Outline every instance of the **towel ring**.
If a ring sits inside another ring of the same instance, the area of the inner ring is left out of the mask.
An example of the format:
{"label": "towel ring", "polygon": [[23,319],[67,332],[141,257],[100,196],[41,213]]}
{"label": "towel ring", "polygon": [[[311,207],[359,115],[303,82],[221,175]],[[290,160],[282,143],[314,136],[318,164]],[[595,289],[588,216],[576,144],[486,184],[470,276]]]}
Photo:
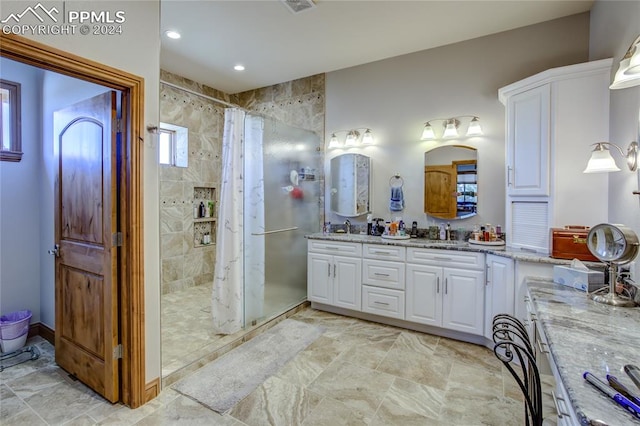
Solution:
{"label": "towel ring", "polygon": [[400,188],[403,186],[404,182],[403,178],[398,174],[396,174],[390,178],[389,183],[390,187],[395,188]]}

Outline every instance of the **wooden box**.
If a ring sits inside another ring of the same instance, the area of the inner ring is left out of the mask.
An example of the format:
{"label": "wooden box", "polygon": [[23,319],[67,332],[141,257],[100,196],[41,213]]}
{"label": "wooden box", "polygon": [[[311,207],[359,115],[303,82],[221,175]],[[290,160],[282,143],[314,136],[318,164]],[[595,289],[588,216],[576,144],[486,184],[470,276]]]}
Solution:
{"label": "wooden box", "polygon": [[587,245],[587,236],[589,232],[589,227],[581,226],[567,226],[563,228],[551,228],[551,257],[562,259],[577,259],[585,261],[599,261],[596,257],[592,255]]}

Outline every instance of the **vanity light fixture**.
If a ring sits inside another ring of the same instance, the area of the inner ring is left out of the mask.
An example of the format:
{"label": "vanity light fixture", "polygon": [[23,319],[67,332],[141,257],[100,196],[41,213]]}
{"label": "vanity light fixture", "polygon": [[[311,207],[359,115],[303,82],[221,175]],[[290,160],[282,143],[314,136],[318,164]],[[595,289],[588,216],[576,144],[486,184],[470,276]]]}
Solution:
{"label": "vanity light fixture", "polygon": [[601,142],[591,145],[595,147],[592,152],[591,156],[583,173],[594,173],[615,172],[620,171],[607,146],[614,146],[626,160],[629,171],[636,171],[638,168],[638,142],[632,141],[627,148],[626,154],[618,145],[607,142]]}
{"label": "vanity light fixture", "polygon": [[244,65],[238,64],[234,66],[234,70],[237,71],[244,71],[245,69]]}
{"label": "vanity light fixture", "polygon": [[459,119],[466,118],[471,118],[464,137],[478,136],[483,134],[482,128],[480,124],[479,117],[470,115],[464,115],[455,117],[443,119],[433,119],[426,122],[420,140],[430,140],[439,139],[437,136],[431,123],[437,121],[441,121],[444,129],[441,137],[446,139],[459,137],[458,129],[462,123]]}
{"label": "vanity light fixture", "polygon": [[[334,149],[344,147],[355,147],[359,145],[370,145],[374,144],[374,138],[370,128],[356,128],[358,129],[344,130],[339,130],[332,133],[328,145],[328,149]],[[343,143],[338,139],[337,134],[343,132],[347,134]],[[363,134],[359,133],[361,129],[365,132]]]}
{"label": "vanity light fixture", "polygon": [[638,36],[632,43],[626,53],[621,60],[613,82],[610,86],[610,89],[622,89],[640,85],[640,36]]}

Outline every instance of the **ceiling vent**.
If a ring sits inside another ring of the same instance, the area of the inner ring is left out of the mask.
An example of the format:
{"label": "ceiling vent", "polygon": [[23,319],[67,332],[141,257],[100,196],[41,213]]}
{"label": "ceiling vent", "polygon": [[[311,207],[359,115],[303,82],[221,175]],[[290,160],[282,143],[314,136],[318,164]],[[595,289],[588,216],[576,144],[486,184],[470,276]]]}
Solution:
{"label": "ceiling vent", "polygon": [[284,5],[293,13],[296,14],[316,7],[315,3],[311,0],[281,0]]}

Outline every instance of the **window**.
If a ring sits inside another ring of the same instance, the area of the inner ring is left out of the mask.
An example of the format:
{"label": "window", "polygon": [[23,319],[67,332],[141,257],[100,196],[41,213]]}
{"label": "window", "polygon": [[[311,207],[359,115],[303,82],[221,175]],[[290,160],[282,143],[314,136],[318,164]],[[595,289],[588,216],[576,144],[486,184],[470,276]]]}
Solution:
{"label": "window", "polygon": [[21,119],[20,115],[21,111],[20,100],[20,84],[15,82],[0,79],[1,114],[0,129],[0,161],[8,161],[17,162],[21,161],[22,156],[21,145]]}
{"label": "window", "polygon": [[187,167],[188,163],[188,128],[166,123],[160,123],[158,134],[159,163],[166,165],[180,167]]}

